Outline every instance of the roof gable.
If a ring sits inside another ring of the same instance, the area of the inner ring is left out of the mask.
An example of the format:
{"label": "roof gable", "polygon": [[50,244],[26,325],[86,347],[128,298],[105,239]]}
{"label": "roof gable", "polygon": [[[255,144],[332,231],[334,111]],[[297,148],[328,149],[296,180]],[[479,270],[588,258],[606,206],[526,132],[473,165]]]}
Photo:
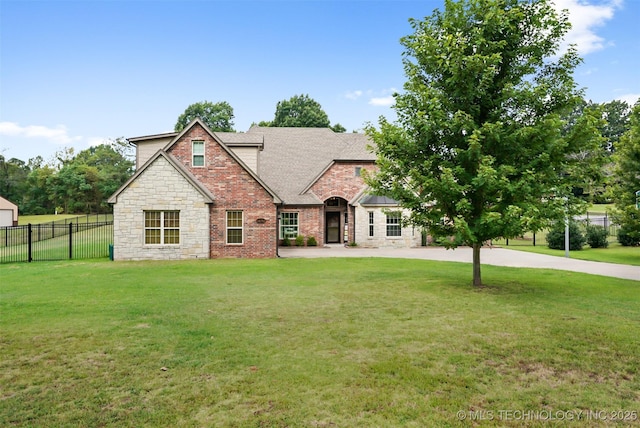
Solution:
{"label": "roof gable", "polygon": [[201,119],[196,118],[179,133],[164,147],[163,151],[168,152],[170,149],[196,126],[200,126],[223,151],[236,162],[262,187],[269,193],[273,199],[274,203],[281,203],[282,201],[278,194],[271,189],[267,183],[250,168],[221,140],[220,135],[239,145],[244,145],[240,140],[245,140],[244,144],[253,145],[260,145],[259,141],[253,136],[249,138],[235,138],[228,135],[232,133],[222,133],[218,134],[213,132]]}
{"label": "roof gable", "polygon": [[374,154],[367,148],[370,142],[365,134],[348,134],[336,133],[328,128],[296,128],[262,127],[254,126],[246,133],[262,135],[264,143],[264,148],[259,157],[258,168],[260,175],[282,198],[288,204],[319,204],[323,203],[313,193],[306,193],[313,183],[337,161],[351,161],[373,163],[376,159]]}
{"label": "roof gable", "polygon": [[161,149],[153,156],[131,177],[112,195],[111,195],[107,201],[108,203],[113,204],[117,202],[117,197],[133,182],[159,158],[162,157],[179,173],[203,196],[205,203],[213,203],[215,198],[208,189],[207,189],[178,161],[170,154]]}
{"label": "roof gable", "polygon": [[[284,201],[288,204],[322,204],[319,198],[308,190],[334,165],[341,162],[361,162],[365,164],[374,164],[376,157],[371,147],[372,143],[365,134],[353,133],[336,133],[328,128],[261,127],[253,126],[245,133],[221,132],[213,132],[199,119],[195,119],[180,132],[175,132],[131,138],[127,139],[134,143],[145,143],[162,138],[169,140],[161,149],[167,153],[196,126],[201,127],[222,150],[239,165],[272,196],[276,204]],[[252,147],[260,151],[256,158],[257,168],[250,168],[234,151],[242,147]]]}
{"label": "roof gable", "polygon": [[17,210],[18,208],[18,206],[7,199],[1,196],[0,197],[0,208],[7,209],[13,209]]}

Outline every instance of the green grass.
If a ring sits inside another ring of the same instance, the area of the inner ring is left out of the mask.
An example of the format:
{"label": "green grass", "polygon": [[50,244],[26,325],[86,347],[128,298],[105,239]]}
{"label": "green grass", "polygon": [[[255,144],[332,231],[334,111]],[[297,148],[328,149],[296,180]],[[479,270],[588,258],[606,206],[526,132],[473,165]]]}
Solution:
{"label": "green grass", "polygon": [[[569,257],[581,260],[640,266],[640,247],[626,247],[619,244],[614,238],[610,238],[608,248],[591,248],[586,244],[582,250],[570,251]],[[505,240],[495,240],[492,244],[513,250],[525,251],[561,257],[565,257],[565,251],[550,249],[545,243],[538,240],[535,247],[532,244],[532,240],[528,239],[511,239],[507,247]]]}
{"label": "green grass", "polygon": [[[219,260],[179,262],[49,262],[0,266],[0,426],[239,426],[470,426],[455,415],[460,411],[494,417],[479,424],[503,426],[541,426],[545,420],[500,419],[498,411],[627,411],[631,420],[640,408],[640,282],[557,271],[483,267],[484,289],[472,289],[468,265],[424,260],[364,259]],[[599,421],[583,419],[558,426],[597,425]]]}
{"label": "green grass", "polygon": [[18,221],[18,225],[22,226],[30,224],[39,224],[55,222],[64,223],[66,219],[81,223],[93,222],[112,221],[114,216],[111,214],[92,214],[88,215],[84,214],[58,214],[56,215],[20,215]]}
{"label": "green grass", "polygon": [[[608,240],[609,244],[608,248],[603,248],[593,249],[586,245],[579,251],[570,251],[570,257],[581,260],[623,264],[640,266],[640,247],[625,247],[619,244],[615,236],[610,236]],[[546,240],[547,231],[543,231],[536,234],[536,247],[533,246],[533,233],[526,233],[522,239],[510,239],[507,247],[506,240],[502,239],[493,240],[491,244],[514,250],[525,251],[561,257],[565,257],[565,250],[553,250],[548,248]],[[604,214],[611,211],[613,204],[591,205],[589,213],[592,217]]]}
{"label": "green grass", "polygon": [[[113,225],[107,225],[86,229],[74,230],[72,238],[73,248],[72,255],[74,259],[109,257],[109,244],[113,244]],[[59,229],[55,232],[61,235],[39,241],[34,241],[32,245],[32,258],[37,261],[42,260],[64,260],[69,258],[69,236],[66,229],[62,230]],[[6,247],[0,244],[0,263],[4,262],[27,261],[28,257],[28,244],[13,245]],[[0,241],[5,237],[0,233]]]}
{"label": "green grass", "polygon": [[18,224],[20,225],[35,224],[48,223],[62,220],[75,218],[79,216],[78,214],[59,214],[57,215],[20,215],[18,219]]}
{"label": "green grass", "polygon": [[603,215],[610,212],[615,209],[615,204],[611,203],[609,204],[593,204],[589,205],[588,211],[590,215]]}

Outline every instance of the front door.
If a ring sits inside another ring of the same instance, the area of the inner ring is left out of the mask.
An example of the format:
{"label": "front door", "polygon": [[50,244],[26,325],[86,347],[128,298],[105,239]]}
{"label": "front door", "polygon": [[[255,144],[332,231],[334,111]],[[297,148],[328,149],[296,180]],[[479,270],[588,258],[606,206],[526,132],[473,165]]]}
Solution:
{"label": "front door", "polygon": [[326,231],[327,243],[340,243],[340,212],[326,212]]}

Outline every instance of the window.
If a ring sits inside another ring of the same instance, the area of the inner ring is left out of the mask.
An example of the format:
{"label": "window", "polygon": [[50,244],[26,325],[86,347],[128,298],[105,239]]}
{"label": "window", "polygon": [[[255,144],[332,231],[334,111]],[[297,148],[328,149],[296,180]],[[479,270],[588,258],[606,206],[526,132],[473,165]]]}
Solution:
{"label": "window", "polygon": [[175,245],[180,243],[180,224],[179,211],[144,211],[145,244],[168,245]]}
{"label": "window", "polygon": [[397,237],[401,236],[401,217],[400,213],[396,212],[394,213],[388,213],[386,219],[386,235],[389,237]]}
{"label": "window", "polygon": [[361,169],[363,168],[359,167],[355,167],[355,175],[356,177],[360,177],[361,175]]}
{"label": "window", "polygon": [[204,141],[192,141],[192,167],[204,167]]}
{"label": "window", "polygon": [[291,239],[295,239],[298,234],[299,230],[298,221],[298,212],[281,212],[280,235],[280,239],[284,239],[287,238]]}
{"label": "window", "polygon": [[226,221],[227,223],[226,227],[227,233],[227,244],[243,244],[243,211],[227,211]]}
{"label": "window", "polygon": [[368,213],[369,223],[369,237],[373,237],[374,235],[374,213],[373,211],[369,211]]}
{"label": "window", "polygon": [[340,205],[340,199],[336,197],[332,197],[326,201],[326,205],[329,207],[339,207]]}

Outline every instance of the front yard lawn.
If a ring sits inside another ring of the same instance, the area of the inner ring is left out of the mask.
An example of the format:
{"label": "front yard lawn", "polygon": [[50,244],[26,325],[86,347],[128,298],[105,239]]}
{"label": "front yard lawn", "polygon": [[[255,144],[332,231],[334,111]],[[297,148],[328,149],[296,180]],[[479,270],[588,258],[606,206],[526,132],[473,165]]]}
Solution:
{"label": "front yard lawn", "polygon": [[637,420],[640,407],[640,292],[639,282],[567,272],[483,266],[484,289],[472,289],[469,265],[418,260],[343,259],[214,260],[179,262],[48,262],[0,266],[0,426],[304,426],[313,427],[382,426],[541,426],[562,415],[561,426],[609,425],[614,417]]}

